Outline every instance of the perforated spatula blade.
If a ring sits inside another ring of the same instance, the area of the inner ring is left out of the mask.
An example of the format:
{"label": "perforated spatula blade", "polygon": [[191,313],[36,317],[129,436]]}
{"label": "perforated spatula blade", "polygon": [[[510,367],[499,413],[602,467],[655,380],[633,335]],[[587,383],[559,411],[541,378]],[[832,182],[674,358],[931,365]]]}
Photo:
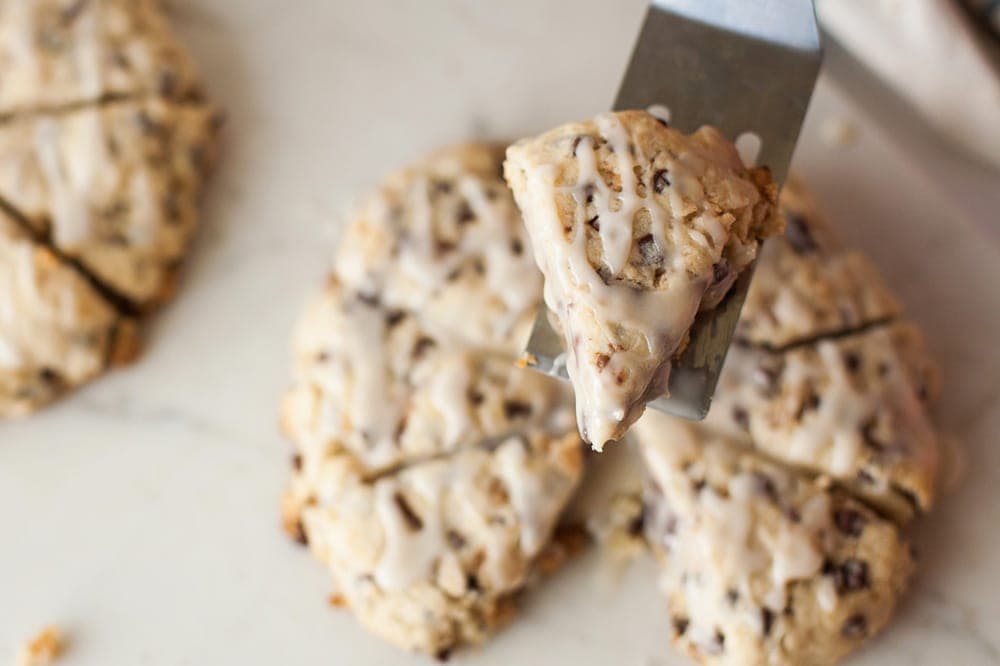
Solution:
{"label": "perforated spatula blade", "polygon": [[[670,125],[688,133],[703,125],[713,125],[733,140],[749,132],[761,142],[756,162],[769,167],[776,183],[784,180],[821,64],[819,35],[811,0],[652,0],[613,108],[622,110],[664,105],[670,112]],[[695,421],[705,418],[750,283],[752,267],[743,273],[720,305],[696,318],[688,345],[672,367],[667,395],[649,403],[650,407]],[[523,360],[531,368],[567,379],[561,338],[551,326],[547,309],[543,307],[538,314]]]}

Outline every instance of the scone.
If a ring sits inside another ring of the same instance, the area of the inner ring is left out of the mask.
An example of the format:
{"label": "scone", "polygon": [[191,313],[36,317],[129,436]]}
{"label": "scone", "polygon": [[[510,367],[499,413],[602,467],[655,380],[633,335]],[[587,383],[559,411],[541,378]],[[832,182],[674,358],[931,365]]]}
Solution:
{"label": "scone", "polygon": [[0,195],[61,253],[78,261],[94,278],[141,310],[167,299],[173,292],[173,276],[195,228],[202,185],[213,162],[219,117],[209,105],[183,105],[152,98],[87,107],[62,113],[25,116],[0,124]]}
{"label": "scone", "polygon": [[447,332],[477,346],[490,347],[512,354],[522,350],[541,297],[541,277],[535,267],[520,214],[501,176],[503,146],[477,143],[449,147],[389,176],[359,207],[342,240],[334,265],[339,278],[355,292],[377,295],[386,306],[420,313],[428,329]]}
{"label": "scone", "polygon": [[480,642],[512,615],[514,595],[527,584],[539,565],[558,518],[579,481],[582,472],[581,443],[575,433],[557,439],[538,433],[512,436],[493,445],[466,448],[367,480],[356,458],[346,455],[304,456],[286,503],[286,525],[307,541],[312,551],[331,571],[340,596],[369,631],[402,648],[444,657],[458,644]]}
{"label": "scone", "polygon": [[0,116],[83,105],[116,98],[151,96],[182,100],[201,98],[201,86],[191,59],[173,36],[161,9],[159,0],[4,0],[0,7]]}
{"label": "scone", "polygon": [[661,564],[662,582],[672,620],[672,642],[698,663],[761,666],[833,664],[881,630],[890,618],[913,570],[912,556],[897,527],[864,504],[826,483],[766,460],[709,433],[705,428],[657,414],[648,414],[637,427],[649,475],[644,528]]}
{"label": "scone", "polygon": [[645,403],[665,393],[672,360],[686,344],[688,331],[699,311],[714,308],[756,256],[762,238],[780,231],[781,223],[775,206],[776,190],[766,169],[745,169],[734,147],[716,129],[706,127],[686,136],[641,110],[599,115],[594,121],[567,124],[534,138],[525,139],[508,148],[505,174],[523,214],[537,262],[545,278],[544,297],[564,340],[567,370],[575,390],[580,434],[598,450],[608,441],[619,439],[645,408]]}
{"label": "scone", "polygon": [[551,377],[514,367],[512,356],[463,345],[460,337],[427,330],[422,315],[384,306],[374,297],[351,292],[332,276],[321,294],[308,306],[296,333],[294,380],[282,406],[283,428],[300,451],[322,455],[344,452],[356,457],[358,467],[367,477],[416,461],[428,459],[489,438],[496,439],[527,428],[562,434],[573,426],[568,387]]}
{"label": "scone", "polygon": [[786,221],[784,234],[768,243],[764,249],[741,313],[735,338],[752,344],[776,349],[825,336],[840,334],[897,317],[901,312],[901,305],[885,284],[871,260],[858,251],[843,248],[831,226],[819,211],[814,200],[797,180],[791,179],[783,187],[779,202]]}
{"label": "scone", "polygon": [[123,315],[77,270],[64,262],[50,250],[34,241],[7,213],[0,209],[0,418],[22,416],[50,402],[66,390],[88,381],[103,372],[108,365],[129,360],[135,352],[134,326],[131,319]]}
{"label": "scone", "polygon": [[927,510],[934,501],[939,442],[925,410],[925,402],[937,392],[937,369],[927,355],[922,336],[912,324],[900,322],[843,337],[824,339],[780,353],[737,345],[730,349],[707,421],[744,436],[746,442],[778,460],[829,475],[847,485],[894,516],[902,519]]}

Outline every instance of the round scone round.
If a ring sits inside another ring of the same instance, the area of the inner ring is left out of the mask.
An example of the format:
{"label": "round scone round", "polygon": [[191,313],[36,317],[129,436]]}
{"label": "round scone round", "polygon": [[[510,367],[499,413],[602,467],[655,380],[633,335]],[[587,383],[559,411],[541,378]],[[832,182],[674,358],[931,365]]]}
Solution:
{"label": "round scone round", "polygon": [[[0,234],[0,253],[6,266],[19,266],[18,279],[0,286],[6,293],[5,368],[18,368],[15,380],[5,374],[6,392],[19,397],[0,411],[0,416],[22,415],[45,404],[66,389],[94,378],[110,365],[109,356],[121,361],[134,354],[109,353],[121,346],[122,327],[111,322],[128,322],[130,332],[135,317],[172,297],[176,274],[197,225],[197,204],[215,157],[220,115],[204,98],[194,65],[173,36],[158,0],[20,0],[0,3],[0,206],[10,220],[4,229],[20,228],[21,232]],[[25,259],[27,246],[34,247],[34,262]],[[129,337],[128,349],[135,351],[134,335]]]}
{"label": "round scone round", "polygon": [[363,294],[376,294],[386,306],[419,313],[428,329],[459,336],[471,344],[516,354],[523,347],[541,297],[541,278],[535,266],[520,214],[501,175],[504,146],[497,144],[462,144],[442,150],[390,176],[359,207],[340,244],[335,263],[336,274],[350,289]]}

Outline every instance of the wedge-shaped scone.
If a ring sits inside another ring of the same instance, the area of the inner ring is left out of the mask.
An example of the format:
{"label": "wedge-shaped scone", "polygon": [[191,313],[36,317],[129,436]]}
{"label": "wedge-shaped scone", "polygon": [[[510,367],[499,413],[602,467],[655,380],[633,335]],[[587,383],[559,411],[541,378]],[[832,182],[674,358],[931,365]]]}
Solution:
{"label": "wedge-shaped scone", "polygon": [[32,112],[92,103],[111,98],[146,96],[152,95],[185,100],[200,97],[201,93],[196,70],[190,58],[171,33],[158,0],[4,0],[0,7],[0,116],[21,112]]}
{"label": "wedge-shaped scone", "polygon": [[218,115],[208,106],[177,104],[154,99],[19,118],[0,125],[0,198],[10,203],[38,233],[45,235],[56,249],[75,260],[105,286],[138,307],[147,307],[172,295],[172,278],[196,225],[197,205],[203,182],[214,159]]}
{"label": "wedge-shaped scone", "polygon": [[88,381],[102,373],[109,364],[130,360],[135,351],[134,328],[131,320],[121,315],[76,269],[65,263],[50,250],[38,244],[6,212],[0,211],[0,418],[23,416],[58,397],[63,391]]}
{"label": "wedge-shaped scone", "polygon": [[568,388],[557,380],[514,366],[512,358],[492,351],[462,346],[454,337],[428,331],[419,315],[384,306],[373,298],[348,291],[334,276],[330,278],[323,292],[310,304],[298,328],[295,343],[295,377],[283,404],[282,417],[285,430],[300,450],[321,454],[347,452],[356,457],[359,465],[369,476],[414,461],[441,455],[474,441],[500,437],[530,427],[561,434],[572,428],[572,411]]}
{"label": "wedge-shaped scone", "polygon": [[729,352],[707,422],[744,436],[746,442],[774,458],[832,476],[900,519],[925,510],[932,506],[938,461],[938,439],[925,410],[925,403],[937,392],[937,370],[926,351],[921,334],[911,323],[895,323],[845,337],[825,339],[780,353],[734,345]]}
{"label": "wedge-shaped scone", "polygon": [[742,271],[754,260],[761,239],[780,230],[773,185],[766,169],[745,169],[735,149],[718,131],[705,127],[688,136],[670,128],[646,112],[634,111],[600,115],[594,121],[568,124],[534,138],[522,140],[508,149],[505,172],[525,219],[537,262],[545,278],[544,297],[565,340],[566,366],[576,394],[578,420],[583,437],[600,450],[605,442],[619,439],[645,408],[645,403],[665,392],[672,360],[684,346],[696,313],[716,306]]}
{"label": "wedge-shaped scone", "polygon": [[369,631],[403,648],[443,657],[458,644],[480,642],[512,614],[513,596],[530,581],[561,513],[579,481],[582,469],[582,444],[575,433],[558,439],[540,433],[507,437],[491,447],[475,445],[368,481],[358,460],[347,455],[303,455],[286,507],[286,521],[333,574],[340,597]]}
{"label": "wedge-shaped scone", "polygon": [[763,251],[744,305],[736,335],[740,340],[775,349],[824,336],[856,330],[873,323],[887,321],[901,314],[901,306],[882,279],[873,263],[860,252],[843,249],[828,221],[819,212],[814,201],[801,184],[793,179],[784,185],[779,202],[786,221],[784,235],[769,242]]}
{"label": "wedge-shaped scone", "polygon": [[662,585],[668,601],[673,643],[698,663],[761,666],[833,664],[881,630],[888,621],[914,567],[910,551],[895,525],[841,490],[771,462],[709,434],[703,427],[650,413],[637,427],[649,476],[645,516],[645,532],[662,565]]}
{"label": "wedge-shaped scone", "polygon": [[500,174],[504,147],[491,144],[464,144],[445,149],[392,175],[359,207],[341,242],[334,269],[347,286],[360,293],[375,294],[388,306],[420,313],[429,329],[446,331],[470,343],[515,354],[524,347],[536,309],[541,300],[541,278],[533,260],[519,212]]}

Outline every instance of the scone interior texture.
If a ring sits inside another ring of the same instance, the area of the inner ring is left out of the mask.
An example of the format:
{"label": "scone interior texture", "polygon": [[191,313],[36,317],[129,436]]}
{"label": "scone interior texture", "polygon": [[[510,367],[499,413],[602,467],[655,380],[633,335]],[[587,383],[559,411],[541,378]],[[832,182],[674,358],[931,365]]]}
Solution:
{"label": "scone interior texture", "polygon": [[648,472],[645,530],[662,566],[662,585],[668,600],[674,644],[699,663],[754,665],[833,664],[881,630],[890,618],[914,568],[909,547],[894,524],[840,489],[765,459],[710,432],[706,427],[651,413],[637,427]]}
{"label": "scone interior texture", "polygon": [[369,631],[402,648],[443,657],[460,644],[480,642],[511,616],[516,595],[535,577],[552,546],[552,533],[583,472],[582,442],[574,431],[570,387],[543,375],[514,366],[540,297],[541,283],[517,209],[500,175],[502,148],[486,144],[466,144],[441,151],[388,177],[359,207],[344,236],[331,277],[308,306],[295,333],[293,382],[282,405],[282,425],[295,447],[293,479],[283,505],[286,529],[331,570],[339,598]]}
{"label": "scone interior texture", "polygon": [[204,98],[198,74],[189,56],[175,39],[158,0],[13,0],[0,3],[0,207],[4,217],[0,243],[0,260],[13,277],[0,285],[6,304],[0,334],[0,381],[5,396],[0,417],[25,415],[136,354],[135,317],[171,298],[178,269],[197,224],[197,207],[204,182],[214,162],[220,115]]}
{"label": "scone interior texture", "polygon": [[545,279],[544,298],[564,339],[567,369],[575,391],[580,432],[599,451],[605,442],[619,439],[645,408],[645,402],[665,393],[672,360],[683,348],[697,312],[714,308],[756,256],[761,240],[782,228],[776,208],[776,190],[766,169],[745,169],[733,145],[712,127],[685,136],[643,110],[602,114],[591,121],[563,125],[537,137],[523,140],[508,148],[505,174],[524,216],[539,267]]}

